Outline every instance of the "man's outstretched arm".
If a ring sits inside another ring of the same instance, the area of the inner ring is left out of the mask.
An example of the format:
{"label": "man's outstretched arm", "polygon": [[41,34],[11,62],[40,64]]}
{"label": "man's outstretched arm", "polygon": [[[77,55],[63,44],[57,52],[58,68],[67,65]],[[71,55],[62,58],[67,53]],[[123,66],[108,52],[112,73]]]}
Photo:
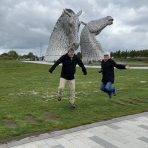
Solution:
{"label": "man's outstretched arm", "polygon": [[57,66],[61,63],[62,63],[63,57],[63,56],[59,58],[54,64],[55,65],[52,65],[48,71],[51,73],[52,73]]}

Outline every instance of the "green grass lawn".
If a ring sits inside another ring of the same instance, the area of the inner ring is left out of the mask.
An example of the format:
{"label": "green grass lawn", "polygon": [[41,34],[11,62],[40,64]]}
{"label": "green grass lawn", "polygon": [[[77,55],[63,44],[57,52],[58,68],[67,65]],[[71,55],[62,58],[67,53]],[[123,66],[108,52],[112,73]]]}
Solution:
{"label": "green grass lawn", "polygon": [[118,88],[118,94],[111,99],[104,93],[100,92],[99,87],[101,78],[101,74],[98,73],[98,69],[88,69],[88,75],[86,76],[83,75],[80,68],[77,68],[76,79],[76,95],[77,99],[76,101],[77,105],[76,109],[71,108],[68,102],[67,94],[69,89],[65,88],[65,94],[64,99],[60,102],[57,101],[57,91],[59,80],[60,70],[60,66],[51,74],[48,73],[48,68],[51,66],[45,65],[27,63],[23,63],[15,61],[0,61],[0,141],[15,137],[22,135],[28,135],[33,133],[46,132],[63,129],[69,128],[98,121],[106,120],[112,118],[141,112],[148,111],[148,70],[115,70],[116,80],[115,86]]}

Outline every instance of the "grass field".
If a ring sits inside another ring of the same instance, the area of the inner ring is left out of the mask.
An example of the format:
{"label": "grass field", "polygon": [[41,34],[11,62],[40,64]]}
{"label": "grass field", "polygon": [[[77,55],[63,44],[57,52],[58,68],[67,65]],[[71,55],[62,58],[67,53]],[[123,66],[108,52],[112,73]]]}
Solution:
{"label": "grass field", "polygon": [[67,95],[68,91],[67,87],[65,90],[65,94],[64,99],[60,102],[57,101],[57,89],[59,81],[60,70],[60,66],[51,74],[48,73],[48,68],[51,66],[45,65],[27,63],[23,63],[15,61],[0,61],[0,142],[10,138],[15,137],[22,135],[28,135],[34,133],[43,132],[47,132],[57,130],[64,129],[94,122],[109,119],[120,116],[137,113],[141,112],[148,111],[148,70],[115,70],[116,77],[116,81],[115,85],[118,89],[118,94],[110,100],[107,95],[99,91],[99,87],[101,78],[101,74],[98,73],[98,69],[88,69],[88,75],[86,76],[83,75],[80,68],[77,68],[76,79],[76,98],[77,108],[73,109],[69,106]]}

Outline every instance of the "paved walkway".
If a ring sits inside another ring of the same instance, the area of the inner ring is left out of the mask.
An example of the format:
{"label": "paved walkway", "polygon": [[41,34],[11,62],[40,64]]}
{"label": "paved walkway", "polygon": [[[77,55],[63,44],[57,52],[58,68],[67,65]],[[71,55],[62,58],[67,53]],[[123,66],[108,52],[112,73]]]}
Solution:
{"label": "paved walkway", "polygon": [[0,144],[0,148],[148,148],[148,112],[147,112],[139,114],[133,115],[117,118],[107,121],[95,123],[78,127],[66,130],[58,131],[52,133],[48,133],[42,134],[37,137],[28,137],[18,141],[13,141],[9,143],[1,145]]}
{"label": "paved walkway", "polygon": [[[50,63],[42,61],[23,61],[21,62],[31,63],[42,64],[53,65],[53,63]],[[148,66],[142,67],[143,66],[137,67],[131,67],[130,65],[129,69],[148,69]],[[85,65],[86,68],[101,68],[101,66],[95,66],[89,65]],[[61,65],[61,64],[60,63],[60,65]]]}

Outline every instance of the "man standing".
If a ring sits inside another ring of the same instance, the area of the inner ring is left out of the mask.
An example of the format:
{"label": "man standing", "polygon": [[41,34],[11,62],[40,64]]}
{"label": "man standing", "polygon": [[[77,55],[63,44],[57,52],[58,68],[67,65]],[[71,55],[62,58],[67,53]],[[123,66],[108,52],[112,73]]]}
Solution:
{"label": "man standing", "polygon": [[100,90],[104,91],[105,92],[109,95],[109,98],[111,98],[112,94],[115,95],[116,95],[116,90],[114,86],[111,85],[114,83],[114,67],[118,68],[119,69],[126,69],[127,67],[126,65],[118,64],[113,60],[110,58],[110,54],[109,52],[105,52],[104,54],[104,58],[101,63],[101,71],[98,72],[101,73],[102,71],[102,81],[100,86]]}
{"label": "man standing", "polygon": [[83,63],[82,62],[78,57],[79,56],[75,55],[75,50],[72,48],[70,48],[67,53],[59,58],[55,63],[49,70],[50,73],[52,73],[55,68],[61,63],[62,63],[62,67],[60,79],[58,90],[58,95],[59,95],[58,99],[60,102],[64,91],[65,85],[67,83],[69,87],[70,91],[69,97],[69,101],[73,108],[74,107],[75,109],[75,80],[74,75],[76,71],[76,65],[78,64],[82,69],[83,74],[86,75],[87,75],[87,73],[86,68],[85,68]]}

